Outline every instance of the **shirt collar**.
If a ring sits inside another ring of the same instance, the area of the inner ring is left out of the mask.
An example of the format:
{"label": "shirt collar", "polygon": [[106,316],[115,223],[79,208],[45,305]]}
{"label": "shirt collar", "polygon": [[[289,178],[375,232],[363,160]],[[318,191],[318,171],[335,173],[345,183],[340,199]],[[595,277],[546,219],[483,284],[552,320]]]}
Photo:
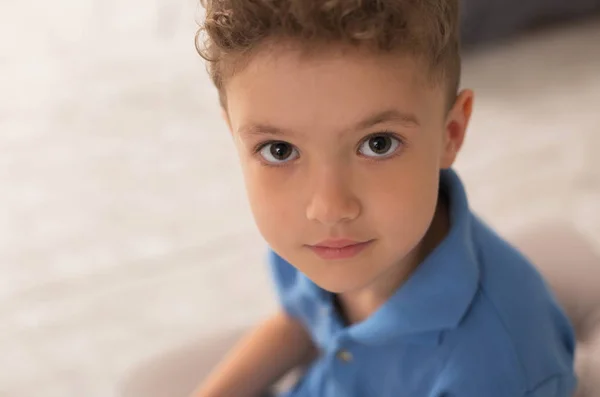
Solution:
{"label": "shirt collar", "polygon": [[472,217],[464,188],[459,178],[453,170],[445,170],[441,172],[440,189],[448,195],[451,228],[447,236],[428,256],[417,268],[411,276],[386,303],[366,320],[350,327],[347,331],[353,339],[369,344],[377,344],[400,337],[411,337],[416,341],[439,341],[442,330],[454,328],[458,325],[468,309],[477,291],[479,282],[479,269],[471,233],[471,221]]}

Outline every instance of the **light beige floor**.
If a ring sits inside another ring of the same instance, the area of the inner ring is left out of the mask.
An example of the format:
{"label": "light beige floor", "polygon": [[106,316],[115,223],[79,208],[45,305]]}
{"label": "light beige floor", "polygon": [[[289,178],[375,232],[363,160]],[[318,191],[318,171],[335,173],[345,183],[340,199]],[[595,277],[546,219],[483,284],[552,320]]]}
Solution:
{"label": "light beige floor", "polygon": [[[0,2],[0,313],[0,396],[16,397],[111,397],[117,380],[136,363],[165,348],[202,335],[254,321],[274,308],[268,277],[261,262],[262,246],[249,214],[231,143],[218,116],[215,95],[192,45],[194,3],[179,4],[173,1],[61,0],[57,2]],[[465,84],[477,89],[478,99],[470,135],[457,168],[466,181],[473,206],[501,232],[551,216],[569,220],[600,246],[600,20],[580,26],[534,37],[468,57],[465,63]]]}

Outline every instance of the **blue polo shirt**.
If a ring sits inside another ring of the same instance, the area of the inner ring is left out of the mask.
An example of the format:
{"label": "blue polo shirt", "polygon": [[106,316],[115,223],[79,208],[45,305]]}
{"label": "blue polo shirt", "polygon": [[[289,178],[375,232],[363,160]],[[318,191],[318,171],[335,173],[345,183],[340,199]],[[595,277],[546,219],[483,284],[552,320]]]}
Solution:
{"label": "blue polo shirt", "polygon": [[361,323],[345,326],[335,307],[332,294],[320,288],[273,251],[269,257],[280,299],[285,310],[304,324],[321,351],[320,356],[286,397],[566,397],[572,395],[576,384],[573,367],[575,341],[572,327],[539,274],[525,258],[490,229],[470,211],[464,189],[458,177],[452,170],[442,171],[440,187],[449,199],[451,230],[439,246],[422,262],[411,276],[382,307]]}

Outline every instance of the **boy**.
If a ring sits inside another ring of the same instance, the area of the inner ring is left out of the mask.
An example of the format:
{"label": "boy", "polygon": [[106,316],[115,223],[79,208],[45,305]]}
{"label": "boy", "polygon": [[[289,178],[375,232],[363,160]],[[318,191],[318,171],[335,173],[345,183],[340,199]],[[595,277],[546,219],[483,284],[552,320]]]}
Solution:
{"label": "boy", "polygon": [[223,113],[238,150],[251,207],[259,229],[271,248],[270,261],[283,309],[250,334],[197,392],[196,397],[258,397],[287,372],[303,364],[309,364],[300,381],[284,396],[305,397],[445,397],[570,397],[575,387],[573,368],[574,337],[570,325],[533,266],[471,213],[461,181],[451,167],[461,146],[472,111],[473,92],[459,90],[458,0],[206,0],[205,42],[199,53],[209,62],[209,72],[219,92]]}

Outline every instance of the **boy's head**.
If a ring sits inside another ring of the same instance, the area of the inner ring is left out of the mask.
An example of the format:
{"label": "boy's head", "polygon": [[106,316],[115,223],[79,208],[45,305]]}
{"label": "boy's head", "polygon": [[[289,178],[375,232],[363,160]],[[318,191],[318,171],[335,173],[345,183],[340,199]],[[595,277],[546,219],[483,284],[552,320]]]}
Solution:
{"label": "boy's head", "polygon": [[450,102],[454,101],[460,81],[459,26],[459,0],[201,0],[206,10],[206,19],[198,34],[196,42],[198,51],[208,62],[208,68],[212,81],[218,89],[222,106],[226,106],[226,81],[246,65],[259,51],[279,51],[281,46],[294,47],[307,55],[328,51],[332,47],[359,47],[374,53],[393,53],[407,55],[419,61],[419,65],[428,76],[431,83],[435,83],[445,88]]}
{"label": "boy's head", "polygon": [[[425,253],[438,201],[439,170],[451,166],[462,143],[472,106],[472,92],[465,91],[458,95],[460,64],[458,36],[458,0],[203,0],[207,13],[202,32],[206,41],[198,49],[208,62],[209,72],[219,92],[223,112],[238,149],[252,209],[260,231],[273,249],[323,288],[336,292],[352,291],[381,282],[413,265]],[[349,244],[353,241],[365,244],[339,250],[323,248]]]}

